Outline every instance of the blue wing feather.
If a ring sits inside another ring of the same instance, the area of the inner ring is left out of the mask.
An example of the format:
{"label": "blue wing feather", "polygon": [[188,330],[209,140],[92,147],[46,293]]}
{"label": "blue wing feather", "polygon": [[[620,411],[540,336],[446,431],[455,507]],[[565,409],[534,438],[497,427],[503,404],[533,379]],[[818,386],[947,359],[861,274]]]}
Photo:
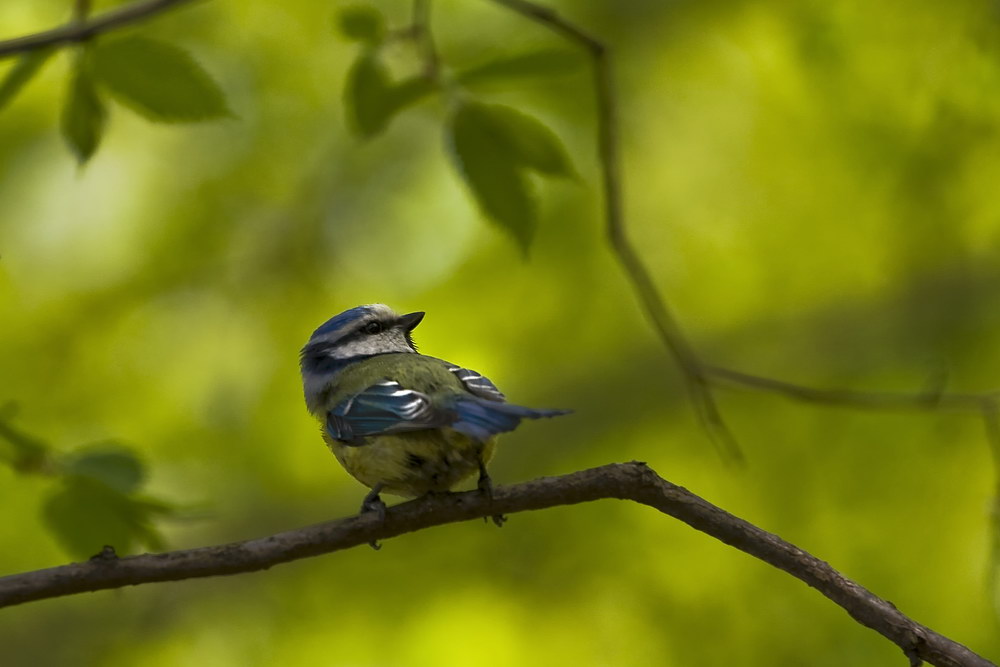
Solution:
{"label": "blue wing feather", "polygon": [[503,402],[502,396],[489,381],[475,374],[493,388],[491,392],[484,386],[474,394],[456,395],[444,405],[436,407],[428,395],[414,390],[406,389],[397,382],[386,380],[375,384],[341,402],[328,412],[326,428],[332,438],[350,445],[362,445],[366,436],[414,431],[448,426],[478,441],[483,442],[500,433],[514,430],[522,419],[558,416],[570,412],[562,410],[538,410]]}
{"label": "blue wing feather", "polygon": [[343,401],[329,411],[327,418],[327,430],[334,439],[349,442],[371,435],[394,433],[431,428],[444,425],[445,421],[433,405],[429,397],[421,392],[405,389],[397,382],[385,381],[373,385]]}
{"label": "blue wing feather", "polygon": [[563,410],[538,410],[494,400],[471,397],[461,397],[455,402],[456,421],[450,424],[452,428],[479,441],[484,441],[500,433],[514,430],[524,418],[534,419],[561,415],[570,412]]}
{"label": "blue wing feather", "polygon": [[501,402],[506,400],[505,395],[487,378],[479,373],[442,360],[450,372],[452,372],[457,378],[461,380],[466,390],[475,395],[489,400]]}

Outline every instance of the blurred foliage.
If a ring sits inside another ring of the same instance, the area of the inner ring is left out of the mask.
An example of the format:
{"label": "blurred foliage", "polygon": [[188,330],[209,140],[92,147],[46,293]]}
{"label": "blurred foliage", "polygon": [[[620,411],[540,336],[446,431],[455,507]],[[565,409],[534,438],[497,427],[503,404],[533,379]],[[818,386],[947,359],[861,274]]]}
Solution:
{"label": "blurred foliage", "polygon": [[92,72],[83,54],[77,54],[73,70],[71,74],[62,117],[62,132],[71,149],[81,163],[85,163],[96,151],[104,131],[107,114],[106,110],[97,92]]}
{"label": "blurred foliage", "polygon": [[[116,442],[103,442],[82,446],[67,454],[56,454],[46,442],[11,425],[4,414],[0,414],[0,441],[6,445],[6,450],[0,450],[1,459],[17,473],[51,477],[55,483],[42,507],[41,515],[52,534],[68,554],[77,559],[84,559],[95,556],[107,547],[126,553],[139,543],[154,549],[163,549],[165,543],[153,521],[174,515],[176,509],[166,502],[137,495],[147,476],[145,466],[132,449]],[[5,412],[14,412],[9,406]]]}
{"label": "blurred foliage", "polygon": [[[100,37],[95,48],[88,42],[81,46],[63,49],[71,52],[73,63],[62,111],[62,132],[70,148],[81,164],[86,163],[98,148],[104,131],[107,113],[98,88],[103,87],[124,104],[151,121],[183,123],[219,118],[230,115],[224,94],[208,73],[184,50],[167,43],[136,36],[122,38]],[[36,76],[55,48],[41,48],[21,55],[0,84],[0,111]]]}
{"label": "blurred foliage", "polygon": [[383,40],[386,32],[385,19],[381,12],[373,6],[361,5],[343,7],[336,15],[336,23],[342,35],[350,39],[377,44]]}
{"label": "blurred foliage", "polygon": [[561,48],[542,48],[533,51],[503,56],[455,72],[455,81],[465,86],[475,86],[525,78],[539,78],[568,75],[580,70],[584,62],[584,56]]}
{"label": "blurred foliage", "polygon": [[19,57],[13,67],[10,67],[0,86],[0,109],[7,105],[33,77],[53,52],[53,50],[41,48],[36,50],[27,52]]}
{"label": "blurred foliage", "polygon": [[345,102],[352,127],[361,137],[370,138],[384,131],[393,117],[408,106],[417,102],[433,90],[433,82],[419,75],[397,82],[391,80],[389,71],[374,52],[365,49],[358,56],[349,71],[345,89]]}
{"label": "blurred foliage", "polygon": [[[433,82],[407,4],[237,3],[198,3],[53,54],[0,60],[0,399],[19,403],[18,426],[58,443],[129,442],[131,450],[95,445],[65,452],[19,430],[1,447],[2,572],[36,569],[95,553],[103,544],[190,547],[252,537],[353,512],[365,491],[334,462],[302,405],[296,352],[316,325],[343,308],[374,301],[429,314],[416,333],[422,350],[484,371],[517,403],[576,408],[572,418],[529,424],[503,439],[491,471],[499,484],[631,458],[814,553],[922,622],[996,660],[1000,634],[988,582],[995,470],[976,415],[869,413],[798,404],[754,392],[720,394],[720,404],[750,461],[741,473],[720,466],[686,403],[677,374],[641,314],[604,241],[593,137],[593,93],[585,60],[549,31],[490,3],[434,2],[433,26],[440,71]],[[1000,8],[991,0],[864,3],[857,0],[591,3],[565,1],[552,6],[607,41],[616,56],[629,230],[698,349],[712,362],[817,386],[917,390],[944,374],[949,391],[984,391],[1000,385],[997,179],[1000,171]],[[501,531],[474,521],[389,540],[379,553],[359,549],[244,576],[146,586],[43,602],[9,610],[0,631],[7,663],[36,665],[507,664],[885,664],[901,659],[895,647],[789,576],[632,503],[603,503],[514,516]],[[69,14],[67,0],[0,4],[0,33],[12,37],[58,25]],[[213,520],[159,526],[160,496],[213,506]],[[492,211],[483,187],[504,170],[522,217]],[[542,138],[547,160],[514,149],[502,118]],[[228,118],[226,122],[165,126],[107,104],[106,97],[157,120]],[[456,124],[472,109],[476,142],[455,146]],[[542,163],[571,178],[532,182]],[[62,147],[59,126],[82,162],[81,171]],[[488,174],[470,178],[465,155]],[[481,225],[480,207],[500,225]]]}
{"label": "blurred foliage", "polygon": [[535,119],[509,107],[468,102],[458,105],[449,121],[449,144],[460,170],[485,214],[513,233],[525,253],[533,238],[537,224],[537,208],[524,172],[531,170],[548,175],[570,176],[572,168],[559,140],[550,130]]}
{"label": "blurred foliage", "polygon": [[413,43],[416,58],[425,58],[423,73],[394,82],[389,68],[382,60],[387,35],[384,17],[374,7],[353,5],[340,10],[338,25],[343,36],[364,44],[347,75],[344,94],[346,110],[351,126],[359,136],[370,139],[386,130],[391,119],[405,109],[419,102],[436,90],[443,93],[451,110],[446,126],[447,144],[455,160],[456,167],[465,179],[483,214],[511,234],[526,254],[539,224],[534,194],[525,172],[532,170],[548,176],[574,176],[573,168],[558,137],[540,121],[517,110],[500,105],[488,105],[468,99],[468,87],[481,83],[512,78],[558,76],[572,72],[581,61],[564,50],[544,49],[493,60],[453,73],[440,70],[430,27],[415,13],[412,25],[390,33]]}
{"label": "blurred foliage", "polygon": [[116,98],[150,120],[166,122],[189,122],[220,117],[229,114],[223,93],[209,75],[185,51],[167,43],[133,36],[125,38],[99,41],[94,51],[94,70],[99,79]]}

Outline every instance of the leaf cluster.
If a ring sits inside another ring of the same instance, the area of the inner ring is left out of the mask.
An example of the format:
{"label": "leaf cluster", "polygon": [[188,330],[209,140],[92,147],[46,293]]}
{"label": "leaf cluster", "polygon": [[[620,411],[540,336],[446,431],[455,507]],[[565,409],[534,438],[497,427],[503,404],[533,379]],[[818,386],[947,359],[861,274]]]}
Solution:
{"label": "leaf cluster", "polygon": [[360,5],[346,8],[337,15],[336,26],[344,37],[359,43],[359,51],[347,75],[344,93],[346,112],[352,130],[362,139],[371,139],[383,133],[397,115],[434,94],[444,97],[448,110],[443,120],[446,150],[484,215],[512,236],[526,254],[538,226],[539,212],[530,173],[550,177],[575,178],[575,171],[558,136],[540,120],[520,110],[501,105],[483,103],[472,94],[475,87],[514,79],[564,76],[578,70],[582,60],[575,54],[562,50],[544,49],[506,56],[454,71],[440,65],[436,52],[422,74],[394,80],[382,54],[386,45],[395,38],[418,42],[418,54],[427,59],[426,50],[433,49],[427,25],[415,24],[400,30],[389,30],[382,14],[372,6]]}
{"label": "leaf cluster", "polygon": [[82,559],[94,556],[109,546],[119,553],[127,553],[140,544],[154,550],[162,550],[166,545],[154,521],[177,514],[171,503],[141,493],[147,478],[146,466],[134,449],[115,441],[96,442],[79,446],[68,453],[58,453],[43,440],[10,424],[12,409],[9,405],[0,414],[0,461],[20,474],[45,476],[53,482],[41,509],[42,520],[69,556]]}
{"label": "leaf cluster", "polygon": [[[172,44],[140,36],[126,36],[117,38],[95,40],[71,49],[72,62],[61,117],[61,133],[80,164],[85,164],[95,153],[104,134],[108,116],[106,100],[109,96],[150,121],[164,123],[188,123],[232,116],[221,88],[200,64],[185,50]],[[38,49],[22,55],[0,83],[0,111],[37,75],[53,53],[53,49]]]}

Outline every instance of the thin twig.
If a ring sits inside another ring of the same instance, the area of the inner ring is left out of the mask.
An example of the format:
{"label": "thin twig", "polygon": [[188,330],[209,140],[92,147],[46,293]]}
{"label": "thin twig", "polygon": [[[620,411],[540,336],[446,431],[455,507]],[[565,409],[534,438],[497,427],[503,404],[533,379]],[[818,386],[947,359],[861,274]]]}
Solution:
{"label": "thin twig", "polygon": [[974,413],[981,417],[994,469],[994,487],[989,528],[990,538],[985,581],[996,613],[1000,618],[1000,392],[994,390],[981,393],[945,393],[936,388],[924,393],[870,392],[845,389],[819,389],[721,367],[705,366],[705,370],[715,385],[739,387],[781,395],[794,400],[830,406],[840,406],[854,409],[888,411],[942,411]]}
{"label": "thin twig", "polygon": [[497,4],[504,6],[552,30],[568,40],[583,47],[592,58],[594,66],[594,86],[597,103],[598,152],[605,204],[604,214],[609,242],[629,279],[655,329],[681,371],[696,412],[703,426],[723,453],[739,462],[743,461],[741,450],[722,418],[711,390],[712,386],[743,387],[819,404],[883,410],[954,410],[978,413],[984,420],[998,480],[994,501],[994,515],[992,524],[991,581],[995,582],[996,570],[1000,563],[1000,418],[996,407],[1000,399],[1000,391],[971,394],[946,393],[940,390],[905,394],[819,389],[705,364],[689,342],[627,234],[623,209],[616,99],[612,78],[609,49],[606,44],[546,6],[527,0],[492,0]]}
{"label": "thin twig", "polygon": [[538,22],[585,49],[592,58],[597,109],[597,142],[605,206],[604,215],[609,242],[657,333],[682,373],[686,389],[701,423],[727,460],[743,462],[742,452],[726,425],[717,406],[701,361],[686,337],[667,303],[657,288],[650,272],[628,238],[625,222],[615,90],[613,82],[610,50],[606,44],[548,7],[524,0],[492,0],[497,3]]}
{"label": "thin twig", "polygon": [[12,39],[0,41],[0,58],[48,47],[80,41],[122,26],[132,24],[194,0],[146,0],[106,12],[91,20],[83,22],[74,19],[65,25],[45,31]]}
{"label": "thin twig", "polygon": [[740,387],[781,395],[791,399],[813,403],[862,409],[896,411],[914,410],[921,411],[945,411],[982,413],[984,401],[994,401],[1000,399],[1000,392],[994,391],[979,393],[946,393],[935,390],[923,393],[883,392],[860,391],[845,389],[821,389],[787,382],[773,378],[755,375],[722,367],[706,365],[704,369],[713,382],[721,386]]}
{"label": "thin twig", "polygon": [[73,12],[73,21],[79,24],[85,22],[91,10],[91,0],[75,0]]}
{"label": "thin twig", "polygon": [[414,0],[413,7],[411,31],[420,48],[424,65],[424,75],[429,79],[436,80],[440,73],[440,60],[434,39],[431,23],[431,0]]}
{"label": "thin twig", "polygon": [[942,666],[986,667],[993,664],[967,648],[910,619],[892,605],[834,570],[830,565],[773,534],[727,512],[683,488],[666,481],[641,462],[615,464],[494,489],[492,501],[479,491],[429,496],[391,507],[382,523],[371,513],[241,542],[165,553],[116,558],[111,548],[89,561],[0,578],[0,607],[41,599],[147,583],[257,571],[290,561],[325,554],[448,523],[611,498],[634,501],[649,506],[796,577],[846,610],[854,619],[894,642],[908,655]]}
{"label": "thin twig", "polygon": [[[684,335],[680,326],[627,235],[623,207],[616,103],[608,46],[601,41],[548,7],[525,0],[491,0],[545,26],[587,50],[594,60],[595,86],[598,109],[598,148],[605,203],[605,219],[609,241],[642,303],[649,318],[680,369],[700,420],[724,453],[742,461],[742,454],[719,412],[711,390],[711,385],[744,387],[814,403],[867,409],[896,410],[904,409],[969,411],[982,414],[983,401],[1000,401],[1000,391],[966,394],[941,392],[893,393],[819,389],[705,364]],[[1000,455],[996,465],[1000,476]]]}

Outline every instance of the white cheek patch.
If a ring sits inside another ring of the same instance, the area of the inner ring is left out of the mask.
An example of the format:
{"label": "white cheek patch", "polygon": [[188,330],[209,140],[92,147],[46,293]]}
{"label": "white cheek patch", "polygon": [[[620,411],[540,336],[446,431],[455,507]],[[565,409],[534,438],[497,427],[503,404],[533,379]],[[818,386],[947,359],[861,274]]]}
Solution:
{"label": "white cheek patch", "polygon": [[338,346],[331,351],[331,356],[337,359],[344,359],[352,357],[373,354],[377,351],[373,341],[366,339],[361,339],[350,341]]}
{"label": "white cheek patch", "polygon": [[345,359],[353,357],[396,352],[413,352],[407,343],[403,332],[398,329],[391,329],[378,335],[366,336],[352,340],[346,341],[331,350],[331,356],[336,359]]}

